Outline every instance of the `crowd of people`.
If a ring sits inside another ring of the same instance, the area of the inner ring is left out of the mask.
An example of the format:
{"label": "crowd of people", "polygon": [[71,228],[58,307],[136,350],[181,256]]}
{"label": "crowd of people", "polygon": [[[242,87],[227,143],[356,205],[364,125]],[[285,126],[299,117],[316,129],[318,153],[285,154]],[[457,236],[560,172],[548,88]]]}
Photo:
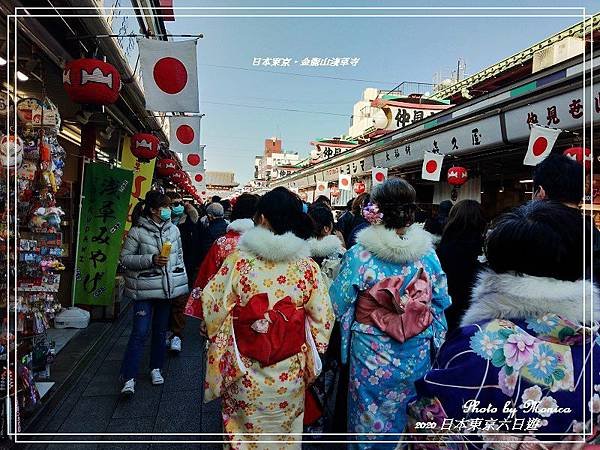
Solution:
{"label": "crowd of people", "polygon": [[[490,220],[477,201],[441,202],[437,216],[422,221],[414,188],[402,178],[392,178],[352,200],[337,220],[328,198],[322,197],[307,205],[296,194],[280,186],[261,196],[244,193],[229,203],[216,198],[199,211],[176,194],[151,191],[135,210],[133,226],[126,239],[120,260],[126,271],[126,292],[134,301],[132,331],[121,369],[124,394],[133,394],[145,340],[151,334],[150,376],[153,384],[163,384],[162,370],[167,350],[181,351],[185,316],[195,317],[206,340],[206,354],[205,401],[221,398],[223,426],[232,448],[247,448],[244,442],[265,439],[300,447],[302,435],[325,439],[328,433],[347,433],[349,449],[394,448],[409,440],[413,448],[562,448],[558,441],[596,438],[596,413],[600,412],[600,374],[585,363],[600,355],[594,314],[600,313],[597,287],[591,282],[599,241],[594,230],[593,252],[584,252],[592,227],[579,208],[584,185],[581,165],[563,155],[551,155],[534,169],[534,199]],[[258,448],[282,448],[282,443],[254,446]],[[165,241],[172,245],[169,254],[164,252]]]}

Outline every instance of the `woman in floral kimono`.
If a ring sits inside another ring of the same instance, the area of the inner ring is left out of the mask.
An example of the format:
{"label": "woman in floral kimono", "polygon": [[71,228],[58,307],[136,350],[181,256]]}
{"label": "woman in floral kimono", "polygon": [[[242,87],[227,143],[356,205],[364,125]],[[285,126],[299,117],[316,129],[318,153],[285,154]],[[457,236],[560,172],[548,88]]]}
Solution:
{"label": "woman in floral kimono", "polygon": [[583,439],[581,432],[586,428],[594,434],[597,423],[589,423],[591,412],[600,413],[600,374],[597,367],[592,374],[590,360],[600,360],[597,332],[589,306],[593,294],[594,318],[600,317],[600,300],[597,289],[583,279],[583,218],[578,210],[547,201],[534,201],[503,216],[497,221],[486,239],[486,255],[490,268],[481,274],[474,288],[471,304],[462,321],[462,327],[451,335],[440,351],[434,368],[417,383],[417,400],[410,406],[411,432],[446,433],[434,435],[431,440],[464,441],[459,443],[419,445],[415,447],[435,449],[493,449],[497,450],[565,448],[574,444],[556,441]]}
{"label": "woman in floral kimono", "polygon": [[[205,402],[222,396],[222,413],[225,431],[228,433],[232,448],[300,448],[300,437],[291,433],[302,433],[305,391],[307,385],[314,381],[320,370],[320,355],[326,351],[334,318],[329,296],[323,286],[319,267],[310,257],[310,249],[306,240],[312,232],[310,218],[305,214],[301,200],[285,188],[277,188],[262,197],[257,206],[256,221],[257,227],[243,234],[236,251],[227,258],[218,272],[207,285],[202,295],[202,307],[208,334],[207,372],[205,386]],[[241,441],[282,440],[281,444],[248,444]],[[274,433],[262,437],[257,433]]]}
{"label": "woman in floral kimono", "polygon": [[[348,401],[348,432],[361,434],[356,440],[372,439],[397,441],[399,437],[380,435],[384,433],[403,433],[406,423],[406,403],[414,393],[414,381],[422,376],[431,366],[431,354],[443,341],[447,329],[443,311],[451,304],[446,287],[446,279],[432,244],[431,235],[414,223],[415,190],[407,181],[393,177],[375,188],[371,197],[372,204],[367,207],[364,215],[373,224],[358,234],[357,244],[346,252],[339,275],[331,287],[330,292],[336,316],[341,321],[342,335],[342,361],[350,361],[350,385]],[[352,448],[374,448],[374,444],[352,444]],[[395,441],[376,448],[395,448]]]}

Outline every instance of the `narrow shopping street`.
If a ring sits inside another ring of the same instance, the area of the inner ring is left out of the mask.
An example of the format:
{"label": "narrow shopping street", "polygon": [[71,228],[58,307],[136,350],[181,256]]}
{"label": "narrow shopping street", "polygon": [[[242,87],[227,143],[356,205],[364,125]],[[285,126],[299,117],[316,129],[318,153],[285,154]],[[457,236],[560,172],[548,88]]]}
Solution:
{"label": "narrow shopping street", "polygon": [[[34,431],[40,433],[154,433],[156,436],[138,436],[130,439],[156,441],[166,440],[221,439],[220,436],[159,436],[158,433],[198,433],[221,432],[220,405],[216,402],[202,404],[202,390],[204,367],[204,341],[198,332],[198,321],[190,317],[187,321],[182,352],[178,355],[168,357],[164,371],[165,384],[161,386],[152,386],[147,371],[149,352],[149,341],[146,347],[135,395],[131,398],[120,397],[119,369],[131,329],[131,312],[127,311],[116,325],[103,347],[76,383],[72,385],[60,404],[43,418]],[[70,444],[69,449],[82,448],[88,449],[99,448],[123,449],[128,448],[144,449],[144,444],[131,445],[110,443],[106,444]],[[49,436],[45,438],[37,435],[36,439],[65,440],[101,440],[102,436]],[[65,444],[35,444],[30,449],[65,449]],[[201,448],[212,449],[222,448],[220,444],[203,444]],[[153,444],[152,448],[172,448],[173,445],[165,444],[158,447]],[[176,448],[198,448],[192,444]],[[127,435],[113,439],[128,440]]]}

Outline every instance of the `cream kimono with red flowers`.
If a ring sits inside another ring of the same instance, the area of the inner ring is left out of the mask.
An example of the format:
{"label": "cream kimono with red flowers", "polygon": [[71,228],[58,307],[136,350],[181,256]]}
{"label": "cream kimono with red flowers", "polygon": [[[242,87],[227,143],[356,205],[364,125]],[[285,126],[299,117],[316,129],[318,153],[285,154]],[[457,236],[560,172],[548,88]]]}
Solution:
{"label": "cream kimono with red flowers", "polygon": [[[308,243],[292,234],[276,235],[263,227],[257,227],[243,234],[236,251],[227,258],[218,272],[205,288],[202,297],[202,307],[209,337],[205,389],[205,402],[222,396],[224,428],[231,438],[231,448],[300,448],[300,437],[288,433],[302,433],[304,407],[305,387],[315,379],[320,370],[320,355],[326,351],[334,320],[333,309],[318,266],[309,256],[310,252]],[[300,334],[302,340],[298,353],[270,365],[265,365],[243,353],[245,348],[261,350],[262,327],[285,326],[286,322],[278,321],[279,313],[287,320],[278,308],[287,301],[287,307],[304,314],[304,332],[296,326],[285,338]],[[251,326],[256,332],[256,346],[248,327],[244,335],[234,332],[234,319],[240,321],[240,308],[246,308],[258,298],[263,302],[266,320],[258,320]],[[295,441],[276,445],[243,442],[242,441],[269,440]],[[276,433],[264,436],[242,433]]]}

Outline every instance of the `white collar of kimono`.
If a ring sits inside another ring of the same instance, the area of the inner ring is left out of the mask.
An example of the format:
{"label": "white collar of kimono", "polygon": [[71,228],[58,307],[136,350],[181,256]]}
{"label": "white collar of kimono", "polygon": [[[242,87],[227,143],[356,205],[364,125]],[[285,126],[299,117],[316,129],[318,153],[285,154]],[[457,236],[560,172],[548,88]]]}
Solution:
{"label": "white collar of kimono", "polygon": [[269,261],[291,261],[310,257],[310,249],[308,243],[304,240],[289,232],[282,235],[277,235],[265,228],[260,226],[256,226],[243,234],[238,244],[238,249],[260,257]]}
{"label": "white collar of kimono", "polygon": [[326,257],[338,254],[344,251],[342,244],[339,238],[335,235],[327,235],[321,239],[317,239],[313,238],[308,240],[310,247],[312,257]]}
{"label": "white collar of kimono", "polygon": [[380,259],[396,263],[404,263],[417,260],[429,252],[432,248],[432,239],[431,234],[424,230],[420,224],[413,224],[407,230],[403,236],[399,236],[395,230],[388,229],[381,225],[372,225],[360,231],[357,235],[357,242]]}
{"label": "white collar of kimono", "polygon": [[227,231],[233,231],[241,234],[255,227],[255,225],[252,219],[246,219],[237,219],[231,222],[227,227]]}
{"label": "white collar of kimono", "polygon": [[473,289],[471,304],[462,320],[463,325],[471,324],[480,321],[496,319],[523,319],[549,313],[553,313],[577,323],[582,323],[584,314],[584,302],[586,306],[586,320],[589,324],[591,313],[591,294],[594,299],[594,312],[595,322],[600,320],[600,291],[588,281],[581,280],[573,282],[550,278],[525,275],[521,276],[510,273],[497,274],[489,269],[480,273]]}

